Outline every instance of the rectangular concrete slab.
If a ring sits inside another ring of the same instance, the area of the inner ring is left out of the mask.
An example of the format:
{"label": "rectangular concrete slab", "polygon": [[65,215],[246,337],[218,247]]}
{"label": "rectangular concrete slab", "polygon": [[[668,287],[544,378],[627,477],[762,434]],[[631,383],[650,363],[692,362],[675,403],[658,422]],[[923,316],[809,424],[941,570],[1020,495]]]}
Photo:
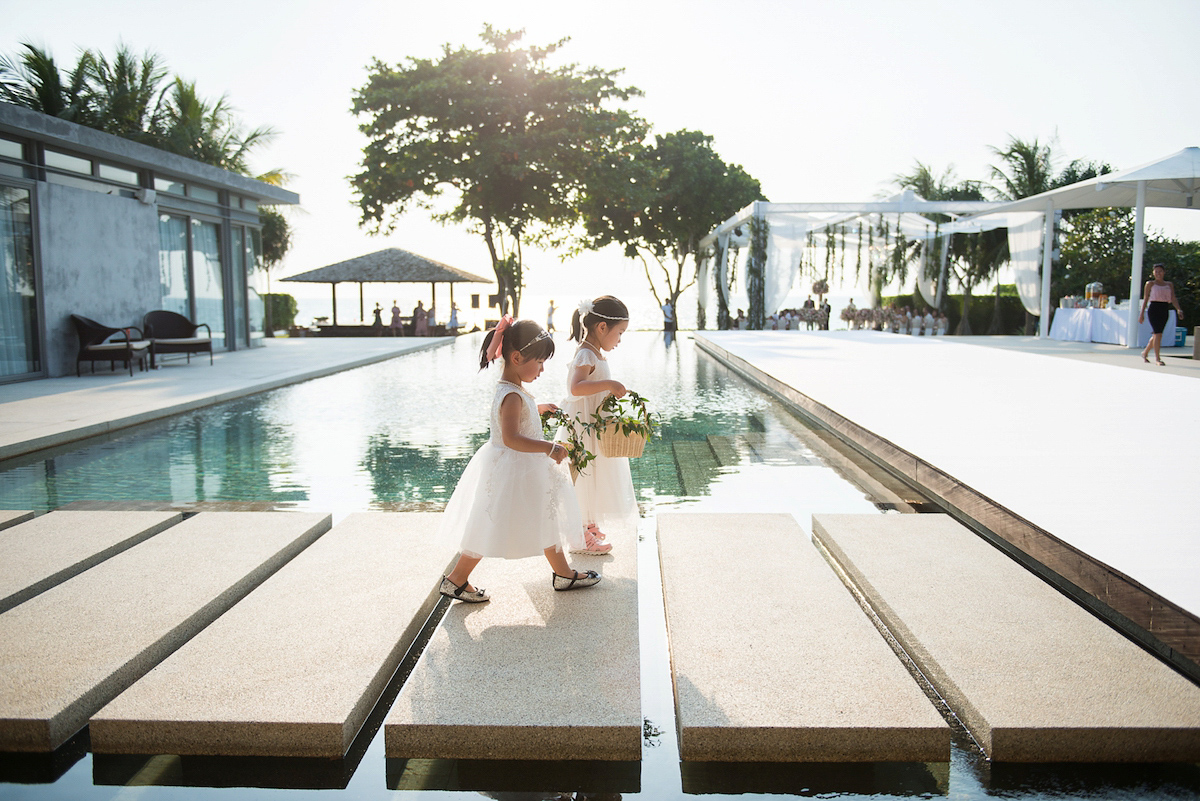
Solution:
{"label": "rectangular concrete slab", "polygon": [[54,511],[0,532],[0,613],[146,539],[183,519],[180,513],[127,511],[95,512]]}
{"label": "rectangular concrete slab", "polygon": [[940,515],[813,515],[814,537],[827,549],[993,760],[1013,762],[1200,761],[1200,689],[948,516]]}
{"label": "rectangular concrete slab", "polygon": [[453,546],[435,537],[440,515],[415,513],[362,513],[349,516],[204,630],[92,717],[89,732],[95,753],[290,756],[341,758],[345,753],[437,601],[437,587],[455,553]]}
{"label": "rectangular concrete slab", "polygon": [[658,516],[658,538],[682,760],[689,761],[835,762],[948,761],[951,730],[790,514],[671,514]]}
{"label": "rectangular concrete slab", "polygon": [[86,724],[92,714],[230,607],[329,528],[329,515],[309,513],[213,513],[201,513],[127,550],[0,615],[0,751],[49,751],[60,745]]}
{"label": "rectangular concrete slab", "polygon": [[551,569],[543,557],[514,560],[484,559],[472,574],[472,583],[486,589],[493,600],[472,606],[456,601],[433,635],[385,721],[385,747],[388,758],[424,758],[564,760],[640,760],[642,743],[636,553],[633,535],[610,535],[613,553],[602,557],[573,555],[568,559],[576,569],[600,571],[604,579],[594,587],[558,593],[551,588]]}
{"label": "rectangular concrete slab", "polygon": [[31,519],[34,517],[34,512],[27,510],[0,510],[0,530],[13,526]]}

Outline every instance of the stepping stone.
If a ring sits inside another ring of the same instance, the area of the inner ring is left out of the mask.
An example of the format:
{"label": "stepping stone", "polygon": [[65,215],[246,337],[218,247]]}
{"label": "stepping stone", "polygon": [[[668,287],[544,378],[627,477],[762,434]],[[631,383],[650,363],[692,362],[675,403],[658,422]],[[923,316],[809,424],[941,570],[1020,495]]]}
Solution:
{"label": "stepping stone", "polygon": [[34,512],[21,510],[0,510],[0,530],[13,526],[31,519],[34,517]]}
{"label": "stepping stone", "polygon": [[5,611],[179,522],[183,516],[178,513],[146,512],[84,512],[54,511],[0,532],[0,612]]}
{"label": "stepping stone", "polygon": [[401,691],[385,723],[385,753],[390,758],[443,758],[519,760],[640,760],[642,747],[636,547],[634,535],[609,534],[614,550],[605,557],[572,555],[567,558],[575,569],[600,571],[605,578],[595,587],[557,593],[551,588],[551,568],[542,556],[518,560],[484,559],[472,574],[472,584],[486,588],[492,600],[482,604],[453,603]]}
{"label": "stepping stone", "polygon": [[710,447],[706,441],[677,441],[672,442],[672,448],[682,482],[684,495],[692,497],[703,496],[709,494],[709,486],[719,470],[719,466]]}
{"label": "stepping stone", "polygon": [[1200,688],[946,515],[813,515],[813,534],[842,568],[993,761],[1006,762],[1200,762]]}
{"label": "stepping stone", "polygon": [[329,515],[291,512],[265,513],[200,513],[0,615],[0,751],[50,751],[62,744],[86,724],[91,715],[242,598],[247,593],[330,528]]}
{"label": "stepping stone", "polygon": [[92,717],[90,727],[92,750],[97,753],[343,757],[440,596],[436,590],[455,553],[453,545],[436,538],[440,515],[415,513],[359,513],[346,518],[221,617]]}
{"label": "stepping stone", "polygon": [[658,536],[681,753],[683,761],[836,762],[946,762],[950,755],[950,729],[791,515],[775,514],[672,514],[658,515]]}
{"label": "stepping stone", "polygon": [[742,461],[732,437],[716,435],[708,435],[707,440],[710,448],[720,466],[728,466],[737,465]]}

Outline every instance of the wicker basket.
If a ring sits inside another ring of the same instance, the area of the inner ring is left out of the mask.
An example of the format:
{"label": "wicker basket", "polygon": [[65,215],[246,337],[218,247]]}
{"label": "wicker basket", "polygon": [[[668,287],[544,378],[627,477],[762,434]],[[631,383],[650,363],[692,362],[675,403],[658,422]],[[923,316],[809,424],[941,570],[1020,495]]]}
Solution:
{"label": "wicker basket", "polygon": [[642,456],[646,441],[644,436],[637,434],[623,434],[616,423],[607,426],[602,430],[598,438],[603,455],[610,458],[637,458]]}

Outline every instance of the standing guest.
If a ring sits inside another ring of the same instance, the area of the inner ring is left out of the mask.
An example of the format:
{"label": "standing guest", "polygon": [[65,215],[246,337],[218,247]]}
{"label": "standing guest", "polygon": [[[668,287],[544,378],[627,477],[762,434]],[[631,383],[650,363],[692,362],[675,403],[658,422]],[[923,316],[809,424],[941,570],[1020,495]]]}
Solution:
{"label": "standing guest", "polygon": [[852,330],[857,330],[859,327],[859,322],[856,314],[857,309],[852,298],[851,297],[846,308],[849,312],[849,320]]}
{"label": "standing guest", "polygon": [[948,318],[944,312],[939,312],[937,322],[937,334],[941,336],[945,336],[948,329]]}
{"label": "standing guest", "polygon": [[507,314],[483,339],[480,355],[481,370],[500,358],[504,366],[492,401],[490,441],[481,446],[465,468],[441,518],[442,535],[460,538],[460,553],[452,571],[443,577],[439,594],[470,604],[491,600],[485,591],[470,584],[469,576],[484,556],[511,559],[543,554],[552,568],[552,586],[557,592],[593,586],[602,579],[596,571],[579,572],[569,566],[563,550],[563,540],[570,546],[582,546],[579,508],[567,472],[560,467],[567,454],[565,446],[543,439],[539,412],[556,409],[553,404],[538,405],[524,385],[538,378],[554,351],[553,339],[531,319],[514,322]]}
{"label": "standing guest", "polygon": [[554,314],[556,310],[555,302],[552,298],[549,303],[549,307],[547,312],[546,331],[552,334],[556,331],[554,323]]}
{"label": "standing guest", "polygon": [[419,301],[413,311],[413,318],[414,336],[424,337],[428,335],[428,317],[427,312],[423,306],[423,301]]}
{"label": "standing guest", "polygon": [[823,317],[820,326],[820,330],[829,330],[829,322],[832,309],[831,305],[827,299],[823,299],[820,307]]}
{"label": "standing guest", "polygon": [[664,320],[664,332],[674,332],[677,328],[676,323],[674,306],[669,300],[661,306]]}
{"label": "standing guest", "polygon": [[738,309],[738,313],[735,322],[735,328],[738,330],[747,330],[748,322],[743,309]]}
{"label": "standing guest", "polygon": [[401,311],[396,300],[393,300],[393,306],[391,310],[391,320],[389,326],[391,332],[391,336],[404,336],[403,324],[401,316]]}
{"label": "standing guest", "polygon": [[1175,293],[1173,282],[1165,281],[1165,265],[1157,262],[1152,269],[1153,279],[1146,282],[1143,292],[1142,308],[1139,317],[1139,323],[1143,323],[1147,318],[1147,303],[1149,307],[1149,319],[1153,332],[1148,343],[1142,353],[1143,361],[1149,363],[1148,352],[1153,348],[1158,366],[1165,366],[1160,354],[1162,335],[1169,318],[1169,307],[1173,305],[1176,310],[1177,318],[1182,320],[1183,314]]}
{"label": "standing guest", "polygon": [[935,333],[935,326],[934,328],[935,321],[930,309],[927,308],[923,317],[923,326],[926,336],[933,336]]}
{"label": "standing guest", "polygon": [[382,336],[384,327],[381,316],[382,314],[382,309],[379,303],[377,302],[373,311],[373,322],[371,326],[372,327],[374,336]]}
{"label": "standing guest", "polygon": [[452,301],[450,315],[447,327],[450,334],[452,335],[456,335],[460,326],[458,319],[458,308],[456,302]]}

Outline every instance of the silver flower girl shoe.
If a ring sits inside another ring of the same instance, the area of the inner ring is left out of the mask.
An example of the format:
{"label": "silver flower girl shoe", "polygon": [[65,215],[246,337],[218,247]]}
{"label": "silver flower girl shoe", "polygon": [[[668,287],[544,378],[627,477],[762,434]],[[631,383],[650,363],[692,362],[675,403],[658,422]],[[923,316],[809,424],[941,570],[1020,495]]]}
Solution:
{"label": "silver flower girl shoe", "polygon": [[460,586],[456,585],[444,575],[439,590],[442,596],[468,603],[479,603],[489,601],[490,598],[483,589],[479,588],[468,591],[469,581]]}
{"label": "silver flower girl shoe", "polygon": [[595,571],[590,570],[585,572],[581,572],[576,570],[573,577],[569,576],[563,576],[552,572],[552,586],[555,591],[564,591],[592,586],[598,583],[602,577]]}

